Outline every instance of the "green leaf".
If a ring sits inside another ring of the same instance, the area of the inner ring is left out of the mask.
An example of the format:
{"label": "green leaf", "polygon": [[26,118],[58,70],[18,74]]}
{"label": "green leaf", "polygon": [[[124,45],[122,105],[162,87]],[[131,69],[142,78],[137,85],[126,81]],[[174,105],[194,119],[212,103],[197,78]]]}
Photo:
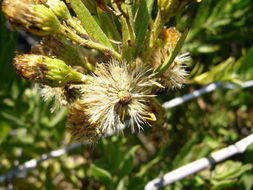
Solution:
{"label": "green leaf", "polygon": [[122,160],[122,150],[121,148],[123,145],[121,138],[112,137],[110,140],[111,141],[107,141],[106,148],[104,152],[106,161],[107,163],[107,168],[110,168],[110,171],[113,173],[118,170],[119,167]]}
{"label": "green leaf", "polygon": [[93,164],[91,166],[91,170],[92,176],[93,176],[98,180],[101,182],[106,183],[104,184],[108,184],[107,185],[112,183],[112,177],[110,173],[108,173],[110,172],[97,166]]}
{"label": "green leaf", "polygon": [[100,21],[100,25],[103,30],[107,35],[109,37],[112,39],[117,41],[121,41],[121,37],[118,31],[117,27],[115,23],[115,21],[112,15],[98,8],[97,13],[98,11],[98,16]]}
{"label": "green leaf", "polygon": [[200,7],[195,17],[194,22],[192,26],[192,30],[190,31],[188,39],[189,41],[193,40],[194,37],[199,34],[201,30],[202,30],[205,23],[208,18],[210,11],[212,7],[212,2],[208,0],[207,1],[203,1],[200,5]]}
{"label": "green leaf", "polygon": [[81,0],[71,0],[71,5],[78,17],[81,21],[88,34],[95,40],[99,41],[100,42],[106,46],[112,49],[113,49],[113,47],[110,41],[103,31],[102,30],[89,11],[85,6]]}
{"label": "green leaf", "polygon": [[253,177],[253,171],[249,171],[251,172],[248,172],[242,176],[242,178],[240,180],[242,184],[242,185],[244,188],[244,190],[252,190],[253,186],[253,179],[252,181]]}
{"label": "green leaf", "polygon": [[97,14],[97,2],[93,0],[82,0],[82,1],[87,9],[88,9],[91,14],[93,15]]}
{"label": "green leaf", "polygon": [[226,181],[222,181],[215,184],[211,189],[212,190],[220,190],[224,189],[225,190],[230,188],[234,186],[236,182],[236,180],[224,180]]}
{"label": "green leaf", "polygon": [[242,64],[238,72],[244,81],[245,80],[252,80],[253,78],[253,66],[252,68],[253,62],[253,47],[251,47],[248,51],[246,55],[242,58]]}
{"label": "green leaf", "polygon": [[162,157],[160,156],[158,156],[156,157],[148,162],[148,163],[142,165],[140,171],[135,175],[139,177],[140,177],[144,175],[150,168],[159,163],[160,160],[161,162]]}
{"label": "green leaf", "polygon": [[1,130],[0,137],[0,144],[6,140],[8,136],[10,131],[11,131],[11,126],[4,122],[0,122],[0,132]]}
{"label": "green leaf", "polygon": [[127,181],[127,177],[123,178],[122,178],[119,182],[117,186],[116,190],[123,190],[125,186],[125,182]]}
{"label": "green leaf", "polygon": [[252,169],[252,165],[250,164],[242,165],[242,163],[240,162],[232,161],[230,160],[223,163],[219,164],[215,167],[215,171],[213,173],[213,179],[218,180],[226,180],[233,179],[239,177],[244,173]]}
{"label": "green leaf", "polygon": [[154,0],[141,0],[140,3],[139,8],[135,22],[136,43],[136,47],[135,49],[134,56],[137,57],[144,43],[145,38],[148,28],[149,20],[151,16]]}
{"label": "green leaf", "polygon": [[193,81],[199,84],[203,84],[202,85],[218,81],[233,82],[239,83],[241,82],[239,77],[237,74],[237,72],[241,64],[240,60],[236,62],[233,58],[230,58],[225,61],[217,65],[212,67],[209,71],[201,74],[193,78]]}
{"label": "green leaf", "polygon": [[134,146],[133,146],[126,155],[125,155],[123,160],[122,161],[119,174],[119,179],[120,179],[127,175],[131,173],[131,172],[134,167],[134,158],[135,152],[141,147],[138,145]]}

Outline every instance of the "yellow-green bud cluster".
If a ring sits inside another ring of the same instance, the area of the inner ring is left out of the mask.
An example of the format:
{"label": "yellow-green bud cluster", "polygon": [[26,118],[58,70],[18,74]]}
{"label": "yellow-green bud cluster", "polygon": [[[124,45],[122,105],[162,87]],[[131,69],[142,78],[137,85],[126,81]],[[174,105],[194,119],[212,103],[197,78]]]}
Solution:
{"label": "yellow-green bud cluster", "polygon": [[17,73],[24,78],[31,81],[40,83],[52,86],[63,86],[71,82],[81,82],[86,79],[85,78],[83,74],[76,71],[71,67],[67,65],[61,60],[54,58],[50,58],[46,56],[31,54],[23,54],[25,55],[20,55],[15,58],[15,62],[14,65],[17,70]]}

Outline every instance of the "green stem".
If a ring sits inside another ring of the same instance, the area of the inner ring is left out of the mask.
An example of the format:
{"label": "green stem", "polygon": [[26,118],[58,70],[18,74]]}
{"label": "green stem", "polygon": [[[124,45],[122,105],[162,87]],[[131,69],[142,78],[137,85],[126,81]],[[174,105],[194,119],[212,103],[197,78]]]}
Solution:
{"label": "green stem", "polygon": [[159,10],[156,18],[156,19],[154,23],[153,28],[151,32],[150,40],[149,45],[150,48],[153,48],[161,31],[162,30],[164,25],[164,21],[163,21]]}
{"label": "green stem", "polygon": [[77,22],[78,21],[72,18],[71,18],[66,21],[69,26],[70,26],[80,34],[87,35],[87,33],[83,27]]}
{"label": "green stem", "polygon": [[152,29],[149,35],[149,39],[147,47],[147,51],[146,49],[144,56],[144,60],[147,62],[150,58],[152,53],[153,48],[154,48],[159,35],[162,30],[164,25],[164,21],[163,21],[159,10],[158,13],[156,17],[155,22],[153,24]]}
{"label": "green stem", "polygon": [[135,44],[136,37],[134,29],[133,19],[133,15],[131,6],[123,3],[121,4],[114,3],[113,6],[115,10],[119,13],[120,13],[119,18],[121,25],[123,41],[122,52],[122,56],[123,56],[125,60],[130,61],[133,57],[133,51]]}
{"label": "green stem", "polygon": [[65,26],[61,25],[61,34],[65,36],[82,46],[90,48],[96,49],[102,52],[106,55],[110,55],[119,60],[121,60],[121,55],[117,52],[116,51],[109,48],[108,47],[96,42],[95,42],[82,38],[69,28]]}

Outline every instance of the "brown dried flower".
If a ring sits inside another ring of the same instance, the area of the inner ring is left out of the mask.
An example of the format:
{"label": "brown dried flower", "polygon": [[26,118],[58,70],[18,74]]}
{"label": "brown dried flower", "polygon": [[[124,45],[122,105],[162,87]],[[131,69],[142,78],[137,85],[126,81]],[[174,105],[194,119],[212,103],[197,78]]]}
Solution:
{"label": "brown dried flower", "polygon": [[70,132],[74,141],[83,142],[93,143],[97,141],[103,134],[101,131],[101,130],[97,124],[95,123],[91,124],[89,121],[89,119],[85,112],[86,108],[86,103],[81,100],[79,100],[73,105],[69,111],[68,124],[68,129]]}

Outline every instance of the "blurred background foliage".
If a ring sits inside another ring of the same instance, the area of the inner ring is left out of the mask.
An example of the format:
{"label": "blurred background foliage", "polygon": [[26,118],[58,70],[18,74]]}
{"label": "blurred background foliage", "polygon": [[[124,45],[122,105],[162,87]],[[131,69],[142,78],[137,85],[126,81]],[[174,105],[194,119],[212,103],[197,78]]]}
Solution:
{"label": "blurred background foliage", "polygon": [[[166,123],[154,128],[146,127],[144,131],[134,134],[127,130],[124,135],[116,135],[103,139],[97,144],[89,146],[84,146],[61,157],[44,162],[35,169],[0,184],[0,189],[65,189],[72,190],[76,189],[141,190],[149,180],[158,177],[167,172],[235,142],[252,132],[253,118],[253,88],[227,90],[221,89],[174,108],[166,112]],[[188,51],[192,57],[192,63],[189,67],[190,72],[189,83],[180,91],[160,92],[160,100],[165,101],[192,91],[204,84],[217,81],[228,81],[238,83],[253,79],[253,0],[204,0],[201,4],[193,4],[187,7],[183,13],[175,18],[168,26],[177,26],[182,32],[187,26],[191,29],[182,51]],[[20,35],[7,29],[4,17],[1,12],[0,19],[0,134],[0,175],[33,158],[37,158],[43,154],[55,149],[66,146],[71,143],[70,138],[65,126],[67,111],[63,109],[54,113],[50,112],[50,103],[43,102],[39,93],[39,86],[34,86],[17,76],[11,63],[15,54],[24,51],[29,47]],[[224,189],[249,190],[253,189],[253,145],[245,154],[236,156],[211,168],[177,182],[164,189],[169,190],[192,189],[210,189],[217,190]],[[91,1],[86,0],[87,6],[94,8]],[[97,10],[93,10],[95,15]]]}

